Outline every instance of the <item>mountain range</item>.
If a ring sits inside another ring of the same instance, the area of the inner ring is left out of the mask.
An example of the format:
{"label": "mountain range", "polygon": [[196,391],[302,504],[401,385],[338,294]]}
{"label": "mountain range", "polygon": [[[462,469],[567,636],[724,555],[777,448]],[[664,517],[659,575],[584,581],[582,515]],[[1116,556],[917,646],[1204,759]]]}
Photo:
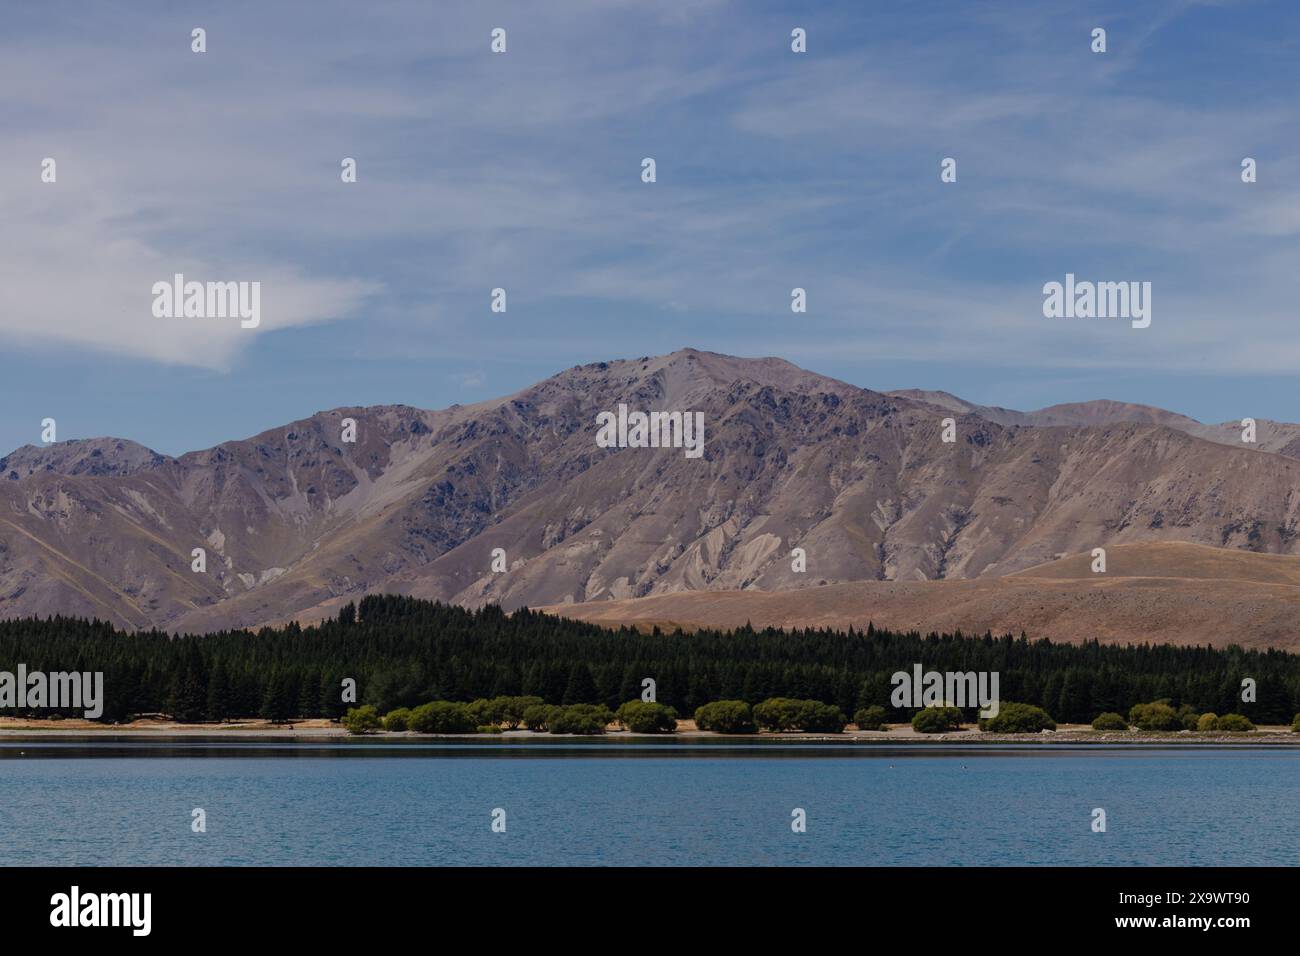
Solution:
{"label": "mountain range", "polygon": [[[1205,424],[1159,408],[1106,401],[1059,405],[1029,413],[975,405],[942,391],[877,392],[813,373],[776,358],[745,359],[686,349],[668,355],[577,366],[505,398],[435,411],[399,405],[334,409],[243,439],[171,458],[119,437],[22,447],[0,461],[0,616],[73,614],[103,618],[121,626],[197,632],[319,618],[366,593],[385,592],[504,607],[586,605],[581,613],[639,615],[635,599],[701,601],[693,592],[739,592],[762,601],[771,592],[805,592],[777,617],[788,625],[815,612],[818,600],[859,601],[848,620],[871,614],[870,592],[906,594],[907,618],[920,628],[956,612],[955,596],[998,586],[997,613],[971,605],[967,628],[1039,629],[1067,640],[1089,636],[1087,616],[1035,616],[1029,609],[1061,579],[1032,570],[1102,548],[1188,544],[1180,559],[1194,565],[1242,551],[1259,560],[1216,580],[1283,588],[1263,569],[1300,549],[1300,425],[1259,420],[1256,443],[1243,443],[1241,423]],[[704,413],[704,455],[694,460],[675,448],[598,448],[595,418],[623,403],[632,409]],[[1118,624],[1092,623],[1111,637],[1142,637],[1142,623]],[[1285,642],[1273,625],[1261,626],[1260,641]],[[190,569],[196,547],[205,551],[206,571]],[[792,568],[794,548],[804,549],[806,571]],[[345,418],[355,421],[355,442],[344,441]]]}

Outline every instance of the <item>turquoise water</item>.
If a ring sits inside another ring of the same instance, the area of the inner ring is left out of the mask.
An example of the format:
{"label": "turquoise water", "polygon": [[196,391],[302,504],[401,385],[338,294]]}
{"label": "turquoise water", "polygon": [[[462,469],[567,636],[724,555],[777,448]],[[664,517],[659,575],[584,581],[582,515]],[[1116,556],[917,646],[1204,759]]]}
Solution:
{"label": "turquoise water", "polygon": [[[555,865],[1013,865],[1287,865],[1300,860],[1300,752],[1268,749],[1075,749],[871,748],[822,745],[581,744],[376,744],[97,743],[0,742],[0,865]],[[1091,832],[1092,811],[1099,806],[1107,813],[1107,833]],[[192,809],[206,810],[207,833],[191,832]],[[807,833],[791,832],[792,809],[806,810]],[[505,809],[506,833],[491,832],[492,811]]]}

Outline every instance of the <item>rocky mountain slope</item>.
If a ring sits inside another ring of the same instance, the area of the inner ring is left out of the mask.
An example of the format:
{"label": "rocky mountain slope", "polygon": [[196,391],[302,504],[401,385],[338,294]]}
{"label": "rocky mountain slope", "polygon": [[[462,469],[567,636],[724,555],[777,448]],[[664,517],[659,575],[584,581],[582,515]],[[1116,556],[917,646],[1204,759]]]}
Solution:
{"label": "rocky mountain slope", "polygon": [[[118,438],[22,448],[0,461],[0,616],[77,612],[134,627],[204,630],[326,615],[366,591],[390,591],[476,604],[549,605],[701,590],[787,590],[845,582],[899,582],[996,578],[1098,547],[1150,541],[1183,542],[1269,554],[1296,554],[1300,467],[1289,442],[1245,446],[1181,416],[1110,403],[1024,413],[985,409],[933,393],[877,393],[805,371],[779,359],[740,359],[686,349],[666,356],[577,366],[502,400],[435,411],[399,406],[336,409],[242,440],[172,459]],[[600,448],[595,441],[597,415],[622,403],[634,410],[700,411],[705,417],[704,455],[689,459],[680,448]],[[942,419],[956,419],[956,442],[942,442]],[[206,572],[190,570],[195,547],[206,550]],[[346,418],[356,421],[356,443],[341,441]],[[806,553],[806,572],[792,570],[792,548]],[[493,571],[494,549],[503,550],[506,571]]]}

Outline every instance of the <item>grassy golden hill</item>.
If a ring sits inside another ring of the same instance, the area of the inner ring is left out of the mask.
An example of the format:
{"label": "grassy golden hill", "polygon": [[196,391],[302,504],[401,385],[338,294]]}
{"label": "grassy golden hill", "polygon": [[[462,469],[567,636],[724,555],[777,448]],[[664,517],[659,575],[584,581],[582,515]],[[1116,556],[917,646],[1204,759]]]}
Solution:
{"label": "grassy golden hill", "polygon": [[1148,542],[1108,547],[1106,574],[1092,573],[1090,553],[1069,556],[1004,577],[920,582],[854,582],[788,591],[727,591],[683,592],[634,599],[543,607],[548,612],[596,623],[672,629],[727,628],[742,626],[865,628],[868,623],[895,630],[1019,633],[1061,641],[1141,642],[1275,647],[1300,651],[1300,557],[1252,553],[1175,542]]}

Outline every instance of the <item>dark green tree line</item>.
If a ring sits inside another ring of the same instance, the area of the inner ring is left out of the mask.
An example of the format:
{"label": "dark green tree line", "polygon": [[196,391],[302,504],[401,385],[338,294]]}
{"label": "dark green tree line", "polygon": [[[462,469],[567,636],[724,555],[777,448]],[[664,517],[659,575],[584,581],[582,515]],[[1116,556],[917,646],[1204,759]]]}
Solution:
{"label": "dark green tree line", "polygon": [[[1134,704],[1164,699],[1221,715],[1240,713],[1258,724],[1288,723],[1300,707],[1300,656],[1278,651],[1156,645],[1059,644],[1005,636],[924,635],[880,630],[701,631],[688,635],[612,630],[523,610],[509,615],[493,605],[476,611],[403,597],[372,595],[320,625],[171,637],[161,632],[121,633],[106,622],[61,618],[0,621],[0,670],[101,671],[105,674],[104,720],[122,720],[139,713],[163,712],[185,721],[259,716],[273,720],[342,716],[352,703],[342,701],[343,678],[356,680],[358,705],[371,704],[381,713],[434,701],[534,695],[549,704],[594,704],[613,709],[640,697],[642,678],[655,679],[658,701],[685,715],[712,701],[784,698],[823,701],[847,715],[878,704],[905,721],[913,713],[890,708],[891,675],[919,663],[928,671],[999,671],[1001,698],[1040,706],[1059,722],[1088,722],[1104,711],[1126,714]],[[1257,703],[1239,700],[1244,676],[1257,680]]]}

